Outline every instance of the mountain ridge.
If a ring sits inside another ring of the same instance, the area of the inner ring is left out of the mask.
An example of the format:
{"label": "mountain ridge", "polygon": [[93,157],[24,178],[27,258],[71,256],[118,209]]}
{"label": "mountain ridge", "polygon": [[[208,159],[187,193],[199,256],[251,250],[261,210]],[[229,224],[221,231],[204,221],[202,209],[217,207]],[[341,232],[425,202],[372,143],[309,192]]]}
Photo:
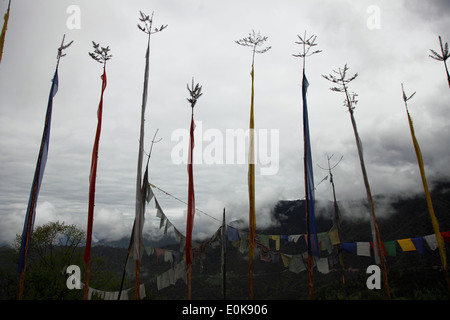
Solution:
{"label": "mountain ridge", "polygon": [[[416,237],[434,233],[431,222],[426,201],[424,194],[414,194],[407,196],[400,196],[374,195],[374,202],[380,233],[382,239],[390,240],[399,238]],[[341,236],[344,241],[371,241],[371,232],[369,210],[366,199],[337,201],[340,214],[341,226]],[[263,228],[257,228],[256,233],[285,235],[306,233],[305,200],[279,200],[272,210],[273,225]],[[441,231],[450,230],[450,180],[435,182],[431,194],[434,210],[440,226]],[[334,206],[333,201],[317,200],[316,205],[316,228],[318,233],[329,231],[333,225]],[[153,247],[159,247],[170,246],[178,243],[174,237],[166,237],[156,240],[144,237],[145,245]],[[130,237],[124,237],[118,240],[111,241],[102,239],[95,243],[96,246],[107,246],[128,248]],[[229,221],[228,225],[248,232],[247,226],[243,226],[243,220]],[[208,239],[197,239],[200,241]]]}

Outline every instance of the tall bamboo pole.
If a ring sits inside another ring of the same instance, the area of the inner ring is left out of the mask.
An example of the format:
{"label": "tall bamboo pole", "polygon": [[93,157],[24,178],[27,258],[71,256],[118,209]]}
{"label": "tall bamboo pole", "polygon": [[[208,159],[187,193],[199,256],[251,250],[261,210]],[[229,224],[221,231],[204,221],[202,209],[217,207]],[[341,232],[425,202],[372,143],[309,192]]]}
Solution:
{"label": "tall bamboo pole", "polygon": [[198,84],[194,86],[194,79],[192,79],[192,84],[191,88],[187,87],[191,97],[187,99],[190,104],[191,110],[190,137],[187,169],[188,173],[188,206],[187,211],[186,234],[186,263],[188,267],[188,299],[191,300],[192,267],[192,235],[194,223],[195,211],[195,197],[194,192],[193,169],[193,160],[194,138],[195,123],[194,122],[194,108],[199,98],[203,94],[201,93],[202,87]]}
{"label": "tall bamboo pole", "polygon": [[255,168],[254,145],[254,69],[255,53],[264,53],[271,49],[271,46],[257,51],[257,47],[262,45],[267,39],[267,37],[262,36],[254,31],[251,32],[248,37],[235,41],[239,45],[252,48],[251,89],[251,97],[250,120],[249,129],[250,133],[249,142],[249,152],[248,159],[249,161],[248,176],[249,206],[249,254],[249,299],[253,301],[253,263],[256,231],[255,202]]}
{"label": "tall bamboo pole", "polygon": [[222,296],[223,300],[226,300],[226,251],[227,239],[226,224],[225,207],[223,210],[222,232],[222,250],[221,255],[222,261],[222,265],[221,269],[222,273]]}
{"label": "tall bamboo pole", "polygon": [[2,29],[0,33],[0,62],[1,64],[3,52],[6,35],[7,28],[10,14],[10,10],[11,0],[10,0],[8,4],[8,6],[6,14],[4,16],[4,23]]}
{"label": "tall bamboo pole", "polygon": [[64,34],[61,45],[58,49],[57,62],[54,75],[52,81],[52,85],[50,91],[47,108],[43,133],[34,176],[26,215],[24,225],[22,236],[21,246],[19,254],[19,265],[18,269],[20,273],[18,296],[18,300],[22,300],[28,252],[31,241],[36,212],[37,201],[40,187],[43,177],[47,160],[49,145],[52,112],[53,106],[53,99],[57,92],[59,83],[58,76],[58,71],[60,59],[64,56],[63,51],[71,45],[73,41],[64,46],[65,36]]}
{"label": "tall bamboo pole", "polygon": [[140,30],[147,34],[147,43],[145,59],[145,66],[143,90],[141,111],[140,132],[137,171],[136,186],[136,196],[135,209],[139,232],[135,236],[135,242],[138,242],[137,252],[135,252],[136,266],[135,297],[136,300],[140,300],[140,272],[141,252],[142,226],[144,222],[143,219],[144,212],[140,212],[143,210],[142,201],[146,201],[142,197],[142,192],[141,188],[142,184],[142,171],[144,147],[145,116],[145,112],[147,103],[149,76],[150,39],[152,34],[162,31],[166,26],[162,25],[161,28],[152,30],[153,18],[153,12],[151,16],[147,15],[140,11],[141,18],[139,20],[144,23],[145,26],[137,25]]}
{"label": "tall bamboo pole", "polygon": [[445,244],[439,228],[439,224],[436,217],[433,207],[431,196],[429,190],[425,172],[424,164],[422,155],[421,150],[415,135],[412,118],[409,113],[407,105],[407,101],[411,99],[415,95],[415,91],[411,96],[407,97],[402,84],[403,98],[407,115],[414,147],[418,162],[421,177],[426,197],[427,204],[432,224],[433,229],[435,234],[438,246],[443,270],[449,293],[450,293],[450,278],[448,273],[445,248]]}
{"label": "tall bamboo pole", "polygon": [[90,175],[89,178],[89,198],[88,211],[87,232],[87,236],[84,256],[84,260],[86,264],[86,273],[84,289],[84,300],[88,300],[90,273],[90,267],[91,245],[93,228],[94,214],[95,190],[97,169],[99,142],[102,123],[103,101],[103,96],[107,85],[106,66],[107,61],[113,57],[109,53],[109,46],[105,48],[94,42],[93,41],[94,52],[90,52],[89,55],[96,61],[103,65],[102,84],[100,100],[97,113],[97,125],[93,149],[92,154]]}
{"label": "tall bamboo pole", "polygon": [[[328,168],[326,169],[329,173],[330,179],[330,184],[332,185],[333,203],[334,212],[333,221],[333,228],[336,228],[339,238],[341,233],[340,230],[340,216],[339,207],[337,201],[334,180],[332,171],[339,163],[343,157],[332,167],[331,166],[330,161],[333,155],[327,158]],[[342,244],[340,243],[336,245],[338,252],[340,268],[341,268],[342,280],[343,286],[344,298],[348,297],[346,293],[345,276],[345,271],[343,257]],[[323,169],[325,168],[320,167]]]}
{"label": "tall bamboo pole", "polygon": [[364,161],[362,145],[358,132],[356,123],[353,112],[357,102],[356,98],[357,94],[348,92],[348,84],[358,76],[357,72],[354,76],[346,79],[346,74],[349,68],[345,65],[343,69],[339,69],[339,71],[334,71],[337,75],[322,76],[328,80],[339,85],[340,86],[331,88],[332,91],[340,92],[344,93],[346,98],[344,104],[348,109],[350,115],[352,126],[354,133],[358,152],[363,179],[366,191],[366,194],[369,205],[369,211],[371,218],[371,226],[374,249],[375,263],[377,264],[381,264],[385,288],[386,298],[391,299],[390,291],[388,282],[387,273],[383,248],[377,222],[375,210],[372,196]]}
{"label": "tall bamboo pole", "polygon": [[306,39],[306,30],[302,39],[301,35],[297,35],[300,41],[295,43],[302,45],[302,52],[292,56],[302,58],[303,67],[302,90],[303,114],[304,163],[305,204],[306,226],[307,233],[308,257],[307,261],[308,265],[309,295],[310,300],[314,299],[313,259],[313,254],[317,256],[319,255],[319,251],[317,239],[317,234],[315,225],[314,202],[314,182],[310,139],[309,128],[309,124],[306,95],[309,84],[307,80],[305,71],[306,65],[306,58],[314,54],[322,52],[319,50],[310,53],[310,51],[313,47],[318,45],[315,42],[317,37],[313,35]]}

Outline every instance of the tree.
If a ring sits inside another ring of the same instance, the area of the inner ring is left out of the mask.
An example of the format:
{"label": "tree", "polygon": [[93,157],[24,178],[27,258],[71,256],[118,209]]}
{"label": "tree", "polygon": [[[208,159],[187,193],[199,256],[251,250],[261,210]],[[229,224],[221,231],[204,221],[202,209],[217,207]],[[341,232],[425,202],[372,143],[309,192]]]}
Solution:
{"label": "tree", "polygon": [[[50,222],[42,226],[37,227],[31,240],[30,251],[28,257],[28,263],[27,280],[24,284],[24,291],[23,295],[24,299],[43,299],[50,300],[73,299],[78,298],[79,294],[79,290],[69,290],[66,285],[66,268],[70,265],[83,265],[81,246],[86,233],[73,225],[67,225],[58,221],[56,222]],[[20,249],[21,241],[21,235],[17,235],[14,246],[18,253]]]}

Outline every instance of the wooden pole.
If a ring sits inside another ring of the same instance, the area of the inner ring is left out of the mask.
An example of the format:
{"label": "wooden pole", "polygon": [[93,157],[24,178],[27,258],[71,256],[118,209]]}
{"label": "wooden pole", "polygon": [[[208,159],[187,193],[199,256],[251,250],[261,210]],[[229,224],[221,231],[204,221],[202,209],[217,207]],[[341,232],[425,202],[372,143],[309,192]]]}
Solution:
{"label": "wooden pole", "polygon": [[[310,250],[308,250],[308,269],[309,291],[309,296],[310,300],[314,300],[314,293],[313,272],[313,263],[312,256]],[[304,162],[305,180],[305,195],[306,219],[307,239],[308,243],[310,243],[310,239],[309,220],[308,201],[308,197],[306,173],[307,168],[306,163],[306,150],[305,152]]]}
{"label": "wooden pole", "polygon": [[[333,197],[334,203],[334,225],[336,226],[339,237],[340,237],[340,216],[338,204],[337,204],[335,188],[333,176],[331,169],[332,169],[330,165],[330,157],[329,156],[328,161],[328,167],[330,178],[330,182],[332,186]],[[340,242],[337,246],[342,276],[343,290],[345,299],[347,298],[345,282],[345,271],[343,259],[342,246]],[[337,164],[333,167],[333,168],[337,166]]]}
{"label": "wooden pole", "polygon": [[255,232],[256,225],[255,216],[255,179],[254,146],[254,66],[252,62],[252,67],[251,76],[252,80],[251,97],[250,126],[249,166],[248,177],[249,199],[249,299],[253,301],[253,260],[254,254]]}
{"label": "wooden pole", "polygon": [[89,287],[90,271],[90,263],[87,263],[86,266],[86,274],[85,272],[86,277],[84,287],[84,294],[83,298],[84,300],[88,300]]}
{"label": "wooden pole", "polygon": [[222,259],[222,269],[222,294],[223,300],[226,300],[226,249],[227,241],[226,224],[225,207],[223,210],[222,235],[222,255],[221,253]]}
{"label": "wooden pole", "polygon": [[[305,110],[306,106],[305,93],[306,95],[305,88],[305,54],[303,57],[303,77],[302,86],[303,112],[303,127],[304,149],[304,174],[305,190],[306,224],[307,233],[308,255],[308,268],[309,290],[309,294],[310,300],[314,300],[314,293],[313,270],[313,261],[310,248],[311,242],[310,218],[309,211],[308,181],[307,152],[307,143],[306,139],[307,133],[305,125]],[[305,43],[303,43],[304,51],[305,53]],[[305,34],[306,37],[306,31]]]}
{"label": "wooden pole", "polygon": [[407,101],[413,97],[415,93],[408,97],[406,95],[402,84],[403,97],[404,101],[409,124],[411,134],[416,155],[418,162],[421,177],[426,198],[428,208],[434,232],[435,233],[440,255],[441,261],[443,268],[445,279],[446,280],[449,293],[450,293],[450,278],[448,274],[446,257],[445,246],[442,236],[440,232],[439,225],[434,210],[431,197],[429,190],[427,181],[425,171],[421,150],[415,135],[413,123],[412,119],[409,113],[407,105]]}
{"label": "wooden pole", "polygon": [[[385,287],[386,296],[390,301],[391,298],[387,275],[387,271],[385,261],[384,253],[382,249],[382,244],[377,222],[373,200],[370,188],[364,161],[362,148],[361,141],[358,134],[357,129],[356,122],[353,115],[353,109],[349,107],[350,116],[355,136],[362,172],[364,183],[365,185],[367,198],[369,203],[372,217],[371,221],[372,227],[372,232],[375,236],[374,242],[375,256],[376,263],[381,263],[382,270]],[[349,106],[351,105],[349,97],[347,91],[346,92]]]}
{"label": "wooden pole", "polygon": [[192,292],[191,288],[192,272],[192,264],[189,264],[188,277],[188,300],[191,300],[191,290]]}

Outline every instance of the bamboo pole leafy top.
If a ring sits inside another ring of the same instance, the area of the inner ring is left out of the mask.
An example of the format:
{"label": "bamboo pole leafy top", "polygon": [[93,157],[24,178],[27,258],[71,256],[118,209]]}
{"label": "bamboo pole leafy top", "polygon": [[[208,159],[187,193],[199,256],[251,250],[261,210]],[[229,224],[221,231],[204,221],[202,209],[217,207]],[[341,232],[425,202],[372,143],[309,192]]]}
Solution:
{"label": "bamboo pole leafy top", "polygon": [[191,104],[191,108],[193,109],[196,103],[199,98],[203,93],[201,92],[202,88],[198,82],[194,87],[194,80],[192,77],[192,81],[191,88],[189,88],[189,84],[188,83],[187,88],[190,94],[190,98],[187,98],[188,102]]}
{"label": "bamboo pole leafy top", "polygon": [[143,26],[139,24],[137,24],[137,26],[140,30],[149,35],[152,34],[160,32],[165,29],[168,25],[162,25],[158,28],[156,28],[152,29],[153,21],[153,11],[151,15],[152,16],[144,14],[141,10],[140,12],[141,18],[138,19],[142,22],[143,22]]}
{"label": "bamboo pole leafy top", "polygon": [[322,52],[322,50],[316,50],[312,52],[309,51],[314,47],[317,46],[316,40],[318,36],[311,35],[308,39],[306,36],[306,30],[302,39],[301,35],[297,35],[300,41],[295,43],[303,46],[303,51],[298,54],[293,54],[294,57],[298,57],[303,59],[303,68],[305,68],[305,61],[306,57],[308,57],[318,53]]}
{"label": "bamboo pole leafy top", "polygon": [[435,50],[431,49],[430,50],[432,54],[428,56],[439,61],[446,61],[450,56],[449,48],[448,47],[448,43],[444,43],[446,44],[443,46],[441,36],[439,36],[439,39],[441,51],[441,55],[436,52]]}
{"label": "bamboo pole leafy top", "polygon": [[324,78],[333,83],[338,84],[338,86],[329,88],[331,90],[337,92],[342,92],[346,94],[346,100],[344,100],[344,106],[348,108],[350,111],[354,110],[356,105],[358,101],[356,100],[357,94],[353,92],[351,93],[348,92],[348,84],[357,78],[358,74],[359,73],[355,73],[354,75],[347,78],[347,72],[349,68],[346,63],[343,68],[339,68],[338,71],[333,70],[334,74],[322,75]]}
{"label": "bamboo pole leafy top", "polygon": [[112,55],[109,54],[110,49],[109,46],[105,47],[101,47],[100,44],[96,43],[93,41],[92,41],[94,49],[94,51],[93,52],[89,52],[89,55],[96,61],[103,64],[107,64],[105,63],[112,58]]}
{"label": "bamboo pole leafy top", "polygon": [[63,52],[63,50],[67,49],[71,44],[72,46],[73,41],[69,42],[68,44],[64,45],[65,37],[65,35],[64,34],[62,42],[59,48],[58,47],[57,62],[57,68],[58,68],[61,57],[67,56]]}
{"label": "bamboo pole leafy top", "polygon": [[253,60],[251,61],[255,61],[254,60],[255,53],[264,53],[271,49],[271,46],[270,46],[257,50],[257,46],[258,47],[262,46],[265,41],[267,41],[268,37],[266,36],[262,36],[259,31],[257,34],[253,29],[251,33],[249,33],[248,37],[237,40],[234,42],[239,45],[247,47],[251,47],[253,52]]}
{"label": "bamboo pole leafy top", "polygon": [[415,92],[413,93],[408,97],[405,92],[404,88],[403,83],[401,84],[403,95],[403,99],[406,107],[407,100],[408,101],[417,93]]}

